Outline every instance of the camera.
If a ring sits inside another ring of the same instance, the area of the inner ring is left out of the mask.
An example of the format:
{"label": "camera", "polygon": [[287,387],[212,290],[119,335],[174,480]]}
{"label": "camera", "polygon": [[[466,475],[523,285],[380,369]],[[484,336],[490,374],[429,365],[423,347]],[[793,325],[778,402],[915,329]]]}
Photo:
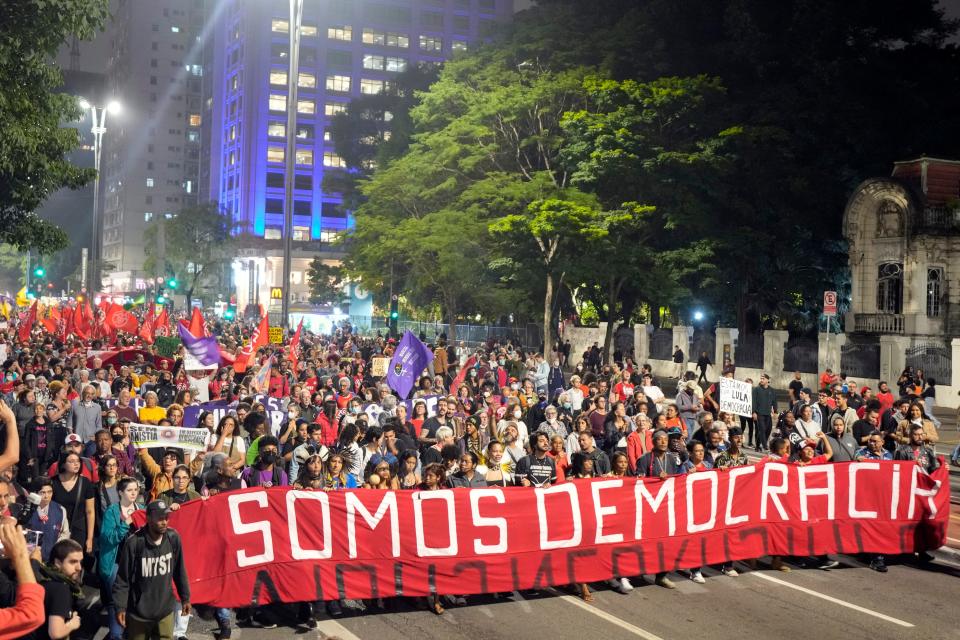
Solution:
{"label": "camera", "polygon": [[21,526],[25,527],[36,510],[40,503],[40,498],[38,494],[34,493],[29,493],[23,501],[19,500],[9,507],[10,514],[17,522]]}

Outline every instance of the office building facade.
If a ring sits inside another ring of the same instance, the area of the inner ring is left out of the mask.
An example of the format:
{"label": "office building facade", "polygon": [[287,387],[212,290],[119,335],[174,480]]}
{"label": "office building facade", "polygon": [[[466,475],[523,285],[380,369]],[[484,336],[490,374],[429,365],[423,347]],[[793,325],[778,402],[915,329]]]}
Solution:
{"label": "office building facade", "polygon": [[[349,212],[343,209],[339,194],[324,191],[323,172],[345,166],[335,151],[329,129],[330,121],[355,97],[388,91],[396,75],[412,65],[440,62],[492,33],[498,23],[511,19],[513,0],[331,0],[305,3],[299,63],[296,165],[294,180],[293,233],[295,252],[290,288],[295,302],[306,302],[306,268],[314,255],[330,255],[329,243],[353,224]],[[211,31],[208,57],[212,66],[205,79],[204,119],[210,144],[204,147],[205,168],[209,167],[208,197],[232,215],[237,231],[253,241],[234,264],[234,283],[240,304],[268,301],[268,289],[281,286],[289,29],[287,0],[222,0],[208,14]]]}

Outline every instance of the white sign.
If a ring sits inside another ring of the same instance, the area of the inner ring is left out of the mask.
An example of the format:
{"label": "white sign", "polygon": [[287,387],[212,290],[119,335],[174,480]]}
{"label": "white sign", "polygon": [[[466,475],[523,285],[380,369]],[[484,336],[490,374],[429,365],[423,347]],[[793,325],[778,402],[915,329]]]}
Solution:
{"label": "white sign", "polygon": [[824,291],[823,308],[823,315],[827,317],[835,317],[837,314],[837,291]]}
{"label": "white sign", "polygon": [[719,410],[725,412],[748,417],[752,416],[752,385],[748,383],[728,378],[720,378]]}

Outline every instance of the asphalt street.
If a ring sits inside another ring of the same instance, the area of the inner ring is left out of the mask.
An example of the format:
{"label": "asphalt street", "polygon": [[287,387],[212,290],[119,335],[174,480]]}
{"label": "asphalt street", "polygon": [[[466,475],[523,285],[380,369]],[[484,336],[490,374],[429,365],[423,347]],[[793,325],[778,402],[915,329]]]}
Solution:
{"label": "asphalt street", "polygon": [[[888,574],[877,574],[855,558],[840,555],[841,567],[827,571],[795,568],[788,573],[771,570],[762,560],[754,572],[739,564],[740,577],[727,577],[712,569],[705,569],[706,584],[697,585],[680,573],[672,576],[677,588],[672,591],[653,585],[651,579],[635,579],[636,589],[625,596],[598,584],[593,604],[587,604],[558,588],[532,595],[524,593],[471,597],[465,607],[449,607],[442,617],[419,609],[410,601],[398,602],[392,611],[349,611],[338,619],[320,619],[317,630],[295,625],[295,610],[287,612],[288,625],[274,629],[236,628],[233,637],[248,640],[278,640],[291,637],[383,640],[408,637],[423,640],[529,640],[642,638],[647,640],[681,638],[740,639],[790,637],[828,639],[960,638],[957,607],[960,602],[960,551],[946,547],[936,552],[935,562],[924,567],[911,560],[891,560]],[[215,623],[193,618],[188,634],[189,640],[210,640]],[[960,536],[960,510],[954,505],[950,536]]]}

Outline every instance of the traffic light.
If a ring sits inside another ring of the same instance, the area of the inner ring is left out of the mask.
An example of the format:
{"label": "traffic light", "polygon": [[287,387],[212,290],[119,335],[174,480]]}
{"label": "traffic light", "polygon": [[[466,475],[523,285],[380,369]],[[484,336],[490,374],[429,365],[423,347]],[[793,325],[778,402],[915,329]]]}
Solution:
{"label": "traffic light", "polygon": [[155,300],[156,304],[164,305],[167,301],[166,297],[164,294],[164,289],[162,288],[158,288]]}
{"label": "traffic light", "polygon": [[234,320],[236,314],[236,310],[233,305],[229,305],[225,310],[223,314],[224,319],[230,321]]}
{"label": "traffic light", "polygon": [[33,274],[36,278],[41,279],[45,277],[45,268],[41,266],[38,266],[34,269]]}
{"label": "traffic light", "polygon": [[399,304],[397,295],[391,295],[389,321],[390,333],[396,338],[397,333],[399,314]]}
{"label": "traffic light", "polygon": [[167,286],[173,290],[176,290],[178,286],[178,282],[176,278],[174,277],[170,277],[167,281]]}

